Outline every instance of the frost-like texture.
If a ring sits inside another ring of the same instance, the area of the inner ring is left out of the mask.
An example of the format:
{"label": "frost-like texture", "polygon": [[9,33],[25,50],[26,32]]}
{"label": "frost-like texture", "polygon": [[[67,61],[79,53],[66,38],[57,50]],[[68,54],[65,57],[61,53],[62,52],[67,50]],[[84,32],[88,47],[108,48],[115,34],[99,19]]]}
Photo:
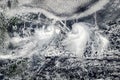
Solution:
{"label": "frost-like texture", "polygon": [[[62,0],[0,0],[0,80],[119,80],[120,78],[120,20],[120,13],[119,15],[120,7],[120,1],[118,0],[66,0],[68,1]],[[66,6],[63,5],[66,4]]]}

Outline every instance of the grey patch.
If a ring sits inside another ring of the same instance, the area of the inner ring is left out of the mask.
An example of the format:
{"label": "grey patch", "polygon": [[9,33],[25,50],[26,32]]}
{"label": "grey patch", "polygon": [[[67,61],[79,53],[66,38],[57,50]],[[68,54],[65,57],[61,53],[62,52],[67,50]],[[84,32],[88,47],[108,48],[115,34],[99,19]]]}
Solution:
{"label": "grey patch", "polygon": [[76,10],[75,13],[79,13],[83,12],[87,10],[93,5],[99,1],[100,0],[92,0],[92,1],[81,7],[80,5]]}

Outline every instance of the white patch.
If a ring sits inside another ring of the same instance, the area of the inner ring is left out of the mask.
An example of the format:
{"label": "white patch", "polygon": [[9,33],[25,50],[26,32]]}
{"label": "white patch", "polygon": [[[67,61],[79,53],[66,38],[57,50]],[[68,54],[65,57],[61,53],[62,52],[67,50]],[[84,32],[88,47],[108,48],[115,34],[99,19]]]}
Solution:
{"label": "white patch", "polygon": [[[72,31],[68,33],[66,38],[64,39],[63,44],[65,47],[65,49],[73,53],[74,56],[82,58],[84,57],[84,54],[87,46],[90,46],[92,50],[91,51],[91,57],[96,57],[94,56],[101,58],[103,55],[105,50],[106,51],[108,49],[109,41],[106,37],[102,36],[99,32],[97,32],[93,29],[94,28],[89,26],[85,23],[75,23],[74,25],[73,23],[72,30]],[[89,43],[91,44],[86,44]],[[97,55],[96,53],[97,51]]]}
{"label": "white patch", "polygon": [[79,57],[83,57],[83,54],[86,47],[86,43],[90,40],[90,37],[91,33],[88,26],[86,24],[82,23],[76,23],[71,27],[73,28],[71,32],[67,34],[67,38],[63,41],[63,45],[65,45],[67,50],[68,50],[75,54],[75,55]]}
{"label": "white patch", "polygon": [[[73,13],[73,15],[69,17],[65,16],[64,17],[54,16],[57,15],[53,13],[46,10],[42,8],[32,7],[27,7],[23,5],[18,5],[20,6],[13,9],[9,9],[5,11],[7,12],[5,12],[7,16],[8,14],[8,17],[12,16],[10,17],[17,15],[22,15],[24,12],[26,14],[30,12],[36,13],[40,12],[44,14],[49,18],[52,18],[58,20],[64,20],[73,19],[80,18],[90,15],[103,8],[110,0],[100,0],[95,4],[94,4],[87,10],[79,14],[77,14]],[[28,0],[24,2],[27,4],[28,3],[31,3],[31,1],[29,2]],[[20,0],[20,4],[24,4],[21,2]],[[51,10],[53,8],[54,10],[54,7],[51,7]],[[68,7],[70,7],[69,5]]]}
{"label": "white patch", "polygon": [[2,55],[0,55],[0,59],[13,59],[21,57],[30,57],[34,54],[38,54],[42,52],[39,52],[42,50],[44,45],[46,45],[46,46],[53,40],[55,36],[59,34],[60,30],[53,25],[49,25],[47,29],[44,29],[44,27],[41,29],[37,29],[35,30],[35,34],[32,36],[27,37],[23,38],[22,38],[18,36],[14,37],[10,39],[10,43],[11,43],[18,48],[14,49],[15,54],[12,54],[11,50],[5,50],[8,51],[8,54]]}

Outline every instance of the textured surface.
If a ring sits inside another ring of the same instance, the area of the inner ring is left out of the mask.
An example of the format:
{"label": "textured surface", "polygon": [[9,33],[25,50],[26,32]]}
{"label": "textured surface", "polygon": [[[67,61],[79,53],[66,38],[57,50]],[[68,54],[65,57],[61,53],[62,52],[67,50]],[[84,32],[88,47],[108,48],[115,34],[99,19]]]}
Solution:
{"label": "textured surface", "polygon": [[[0,60],[0,80],[120,80],[120,12],[120,0],[111,0],[102,10],[83,18],[64,20],[59,20],[57,21],[52,18],[52,19],[39,12],[40,13],[33,13],[35,12],[28,13],[24,12],[24,14],[20,15],[18,14],[11,17],[7,16],[6,15],[8,7],[7,6],[7,10],[4,4],[0,4]],[[101,51],[105,46],[101,47],[102,42],[104,43],[107,38],[109,40],[109,44],[106,50]],[[76,44],[80,44],[80,49],[84,47],[85,47],[84,53],[79,52],[79,48],[73,45],[78,45]],[[80,26],[75,26],[75,28],[73,28],[73,24],[77,23],[81,24],[81,21],[86,27],[87,28]],[[74,56],[74,51],[75,51],[78,50],[78,54]],[[87,46],[82,46],[84,42],[87,42]],[[88,34],[90,30],[90,39],[88,39]],[[18,9],[14,9],[15,13],[19,10]],[[30,2],[26,0],[25,4]],[[59,14],[66,12],[64,11],[60,11],[61,13]],[[71,3],[72,5],[74,6],[76,5]],[[2,2],[4,3],[4,1],[0,0]],[[51,4],[52,2],[54,0],[51,0]],[[81,38],[82,35],[84,39]],[[61,3],[62,0],[58,3]],[[12,1],[16,1],[18,0],[14,0]],[[91,0],[87,0],[85,1],[89,1]],[[21,6],[23,3],[22,1]],[[103,38],[100,40],[98,39]],[[80,56],[78,55],[81,53]],[[15,8],[15,6],[12,7]],[[64,45],[67,44],[69,45]]]}

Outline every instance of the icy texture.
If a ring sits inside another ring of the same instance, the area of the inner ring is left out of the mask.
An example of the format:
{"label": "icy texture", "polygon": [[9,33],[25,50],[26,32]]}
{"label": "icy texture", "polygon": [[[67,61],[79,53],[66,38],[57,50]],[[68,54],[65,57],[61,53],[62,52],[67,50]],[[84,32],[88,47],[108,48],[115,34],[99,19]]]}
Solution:
{"label": "icy texture", "polygon": [[[68,15],[66,18],[62,17],[57,17],[49,12],[45,11],[44,9],[40,9],[39,6],[33,6],[38,0],[36,2],[32,2],[32,0],[9,0],[0,0],[0,80],[119,80],[120,78],[120,22],[120,18],[119,14],[120,8],[120,0],[111,0],[103,9],[104,1],[106,2],[110,0],[101,0],[101,8],[100,5],[95,6],[95,11],[89,10],[87,15],[79,15],[73,16],[68,18]],[[60,15],[66,11],[60,11]],[[98,7],[102,10],[95,12],[100,9],[98,9]],[[87,2],[92,1],[90,0],[86,0]],[[80,18],[84,16],[88,17]],[[63,18],[65,20],[59,20]],[[95,14],[91,13],[96,12]]]}

